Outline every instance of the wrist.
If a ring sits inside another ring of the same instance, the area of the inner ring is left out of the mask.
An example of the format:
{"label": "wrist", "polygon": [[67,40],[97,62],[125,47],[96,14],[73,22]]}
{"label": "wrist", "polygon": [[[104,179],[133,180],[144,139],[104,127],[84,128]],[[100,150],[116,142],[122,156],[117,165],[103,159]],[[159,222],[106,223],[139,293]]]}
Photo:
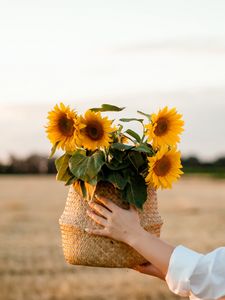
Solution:
{"label": "wrist", "polygon": [[127,234],[126,242],[128,245],[135,249],[139,245],[140,245],[141,240],[145,240],[147,234],[149,234],[144,228],[140,226],[141,227],[139,227],[128,235]]}

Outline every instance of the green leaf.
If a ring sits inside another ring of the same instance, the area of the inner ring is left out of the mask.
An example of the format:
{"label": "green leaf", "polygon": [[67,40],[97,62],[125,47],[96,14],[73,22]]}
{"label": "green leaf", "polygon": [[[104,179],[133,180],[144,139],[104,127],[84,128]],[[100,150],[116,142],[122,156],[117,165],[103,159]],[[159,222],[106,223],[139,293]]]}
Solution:
{"label": "green leaf", "polygon": [[143,158],[141,153],[139,152],[133,152],[133,151],[129,153],[128,156],[128,157],[133,165],[137,171],[144,165],[146,164],[146,162]]}
{"label": "green leaf", "polygon": [[[77,182],[77,186],[79,186],[80,187],[83,198],[86,198],[87,194],[87,193],[84,181],[79,179],[75,179],[77,180],[74,180],[74,183],[76,181]],[[80,193],[79,187],[78,190]]]}
{"label": "green leaf", "polygon": [[89,180],[88,183],[92,185],[97,185],[98,180],[98,176],[95,176],[95,177]]}
{"label": "green leaf", "polygon": [[143,205],[144,203],[147,199],[147,186],[146,186],[144,178],[140,175],[136,175],[138,176],[130,177],[129,183],[126,186],[125,190],[123,194],[127,202],[131,203],[129,204],[133,204],[138,208],[143,209]]}
{"label": "green leaf", "polygon": [[55,143],[51,149],[51,152],[48,158],[49,159],[51,159],[55,153],[58,145],[59,143],[59,141]]}
{"label": "green leaf", "polygon": [[90,156],[87,156],[81,153],[77,152],[75,152],[72,156],[69,161],[69,166],[70,170],[74,176],[84,181],[88,182],[96,176],[101,169],[105,162],[105,157],[103,152],[98,150]]}
{"label": "green leaf", "polygon": [[129,166],[129,162],[127,161],[123,162],[125,163],[118,163],[112,162],[114,163],[109,162],[111,163],[106,163],[106,166],[111,170],[121,170]]}
{"label": "green leaf", "polygon": [[69,165],[68,167],[69,160],[71,156],[69,154],[65,153],[65,154],[55,160],[55,164],[57,171],[56,179],[60,181],[68,181],[70,179],[71,175],[69,171]]}
{"label": "green leaf", "polygon": [[117,130],[120,134],[123,128],[123,125],[122,124],[118,124],[118,130]]}
{"label": "green leaf", "polygon": [[64,184],[67,186],[72,184],[78,179],[76,177],[72,176],[67,180],[68,181]]}
{"label": "green leaf", "polygon": [[127,180],[117,171],[110,171],[107,176],[105,176],[104,180],[109,182],[113,184],[114,186],[115,187],[121,190],[123,190],[127,183]]}
{"label": "green leaf", "polygon": [[97,177],[97,182],[102,181],[104,181],[104,172],[103,171],[104,165],[98,174]]}
{"label": "green leaf", "polygon": [[87,197],[87,193],[84,181],[82,180],[81,179],[80,184],[83,198],[85,199]]}
{"label": "green leaf", "polygon": [[129,129],[125,131],[127,133],[131,136],[135,138],[138,142],[141,142],[141,138],[140,137],[137,133],[130,129]]}
{"label": "green leaf", "polygon": [[142,123],[144,120],[144,119],[130,118],[120,118],[122,119],[118,119],[123,122],[137,121]]}
{"label": "green leaf", "polygon": [[121,143],[113,143],[112,145],[111,143],[111,148],[113,149],[122,150],[120,151],[128,150],[134,147],[135,146],[128,145]]}
{"label": "green leaf", "polygon": [[152,148],[149,147],[145,144],[141,144],[137,146],[132,149],[132,150],[140,152],[144,152],[150,154],[154,154],[154,150],[153,152]]}
{"label": "green leaf", "polygon": [[87,150],[83,148],[79,148],[74,152],[73,151],[72,155],[76,153],[79,153],[86,156],[88,150]]}
{"label": "green leaf", "polygon": [[90,110],[97,112],[98,111],[102,112],[111,111],[121,111],[126,107],[122,107],[120,108],[116,106],[108,104],[101,104],[103,105],[99,108],[91,108]]}
{"label": "green leaf", "polygon": [[149,119],[150,122],[151,120],[151,115],[149,114],[147,114],[138,110],[137,112],[142,115],[143,115]]}
{"label": "green leaf", "polygon": [[130,165],[128,168],[121,170],[121,173],[124,175],[122,176],[128,180],[126,181],[130,181],[130,177],[132,177],[136,175],[136,171],[134,171],[134,170],[131,165],[132,164],[128,164]]}
{"label": "green leaf", "polygon": [[[117,166],[119,164],[117,163],[122,164],[125,162],[125,161],[129,152],[129,148],[126,150],[121,150],[123,151],[119,150],[110,148],[108,158],[108,162],[111,164],[113,164]],[[133,149],[133,146],[132,147]]]}

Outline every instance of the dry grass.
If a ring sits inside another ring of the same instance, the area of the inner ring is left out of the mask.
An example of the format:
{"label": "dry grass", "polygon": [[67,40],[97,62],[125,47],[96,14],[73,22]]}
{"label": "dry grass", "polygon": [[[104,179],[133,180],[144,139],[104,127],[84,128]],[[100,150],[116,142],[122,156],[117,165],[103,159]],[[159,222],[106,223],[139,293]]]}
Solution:
{"label": "dry grass", "polygon": [[[61,245],[61,238],[58,223],[58,219],[63,210],[68,189],[61,183],[56,182],[53,176],[1,176],[0,182],[0,300],[40,299],[44,300],[105,299],[179,299],[167,290],[166,284],[158,280],[129,269],[115,269],[74,266],[67,265],[64,260]],[[159,208],[164,221],[162,237],[173,244],[182,244],[202,252],[209,251],[216,247],[224,245],[225,219],[225,180],[186,176],[175,184],[173,190],[159,191]]]}

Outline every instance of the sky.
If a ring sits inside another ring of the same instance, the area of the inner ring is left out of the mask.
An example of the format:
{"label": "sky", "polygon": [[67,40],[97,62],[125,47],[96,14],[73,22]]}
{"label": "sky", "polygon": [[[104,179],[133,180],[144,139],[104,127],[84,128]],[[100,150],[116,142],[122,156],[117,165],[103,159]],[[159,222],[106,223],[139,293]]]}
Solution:
{"label": "sky", "polygon": [[[146,0],[115,1],[85,0],[44,1],[24,0],[0,0],[0,134],[1,138],[0,161],[6,159],[11,154],[24,156],[34,152],[48,155],[50,148],[50,144],[46,137],[43,126],[46,122],[46,114],[56,103],[63,102],[82,113],[89,108],[106,102],[127,108],[118,117],[137,117],[136,111],[140,110],[151,113],[167,105],[171,108],[175,106],[185,121],[185,129],[179,147],[184,155],[197,155],[203,159],[208,160],[225,154],[225,29],[225,1],[221,0]],[[140,130],[137,124],[132,124],[133,129]]]}

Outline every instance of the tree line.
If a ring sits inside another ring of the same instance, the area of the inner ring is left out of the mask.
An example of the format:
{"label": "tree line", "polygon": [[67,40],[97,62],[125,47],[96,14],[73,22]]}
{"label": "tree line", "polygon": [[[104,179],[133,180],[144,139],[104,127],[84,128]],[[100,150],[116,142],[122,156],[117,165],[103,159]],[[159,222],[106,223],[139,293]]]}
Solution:
{"label": "tree line", "polygon": [[47,158],[49,157],[36,154],[32,154],[27,157],[23,159],[17,157],[13,155],[10,156],[9,161],[9,162],[4,164],[0,162],[0,174],[56,174],[56,170],[54,161],[56,160],[54,159],[49,159]]}
{"label": "tree line", "polygon": [[[17,157],[13,155],[10,155],[9,162],[4,164],[0,162],[0,174],[56,174],[56,170],[54,161],[56,159],[47,159],[49,157],[36,154],[32,154],[27,157],[23,159]],[[208,162],[202,161],[198,157],[194,156],[187,157],[182,157],[181,159],[184,173],[225,173],[225,156],[220,157],[212,161]]]}

